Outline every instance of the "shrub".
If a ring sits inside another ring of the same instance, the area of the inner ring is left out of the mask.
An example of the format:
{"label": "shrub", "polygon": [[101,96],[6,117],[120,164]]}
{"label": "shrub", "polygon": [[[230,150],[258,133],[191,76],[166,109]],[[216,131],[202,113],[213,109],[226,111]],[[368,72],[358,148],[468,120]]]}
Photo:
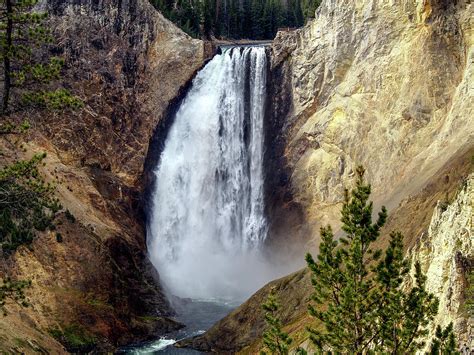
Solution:
{"label": "shrub", "polygon": [[56,327],[49,329],[49,334],[65,346],[68,352],[77,353],[83,353],[92,351],[95,347],[97,342],[96,338],[87,331],[81,326],[76,324],[65,326],[63,330]]}

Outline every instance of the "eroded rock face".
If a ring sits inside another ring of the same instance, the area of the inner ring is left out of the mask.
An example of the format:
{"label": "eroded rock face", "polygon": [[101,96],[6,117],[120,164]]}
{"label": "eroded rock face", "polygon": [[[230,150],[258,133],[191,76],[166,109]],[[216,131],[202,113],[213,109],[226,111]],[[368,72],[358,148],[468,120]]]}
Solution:
{"label": "eroded rock face", "polygon": [[43,4],[51,15],[50,21],[58,44],[56,50],[64,57],[67,66],[64,81],[70,85],[75,93],[85,100],[86,108],[78,115],[62,115],[58,117],[43,117],[46,133],[62,152],[62,159],[78,165],[94,166],[111,172],[129,185],[135,184],[143,169],[143,165],[151,136],[170,100],[177,96],[180,89],[202,65],[204,60],[204,45],[202,41],[192,39],[160,14],[145,0],[112,1],[72,0],[44,0]]}
{"label": "eroded rock face", "polygon": [[471,1],[394,0],[390,1],[374,0],[368,1],[328,0],[322,2],[315,19],[302,29],[292,32],[280,32],[274,42],[272,62],[273,71],[288,65],[291,84],[291,112],[282,118],[286,125],[286,157],[292,174],[288,184],[297,202],[304,206],[308,222],[316,230],[321,224],[338,221],[336,211],[343,197],[344,188],[351,185],[354,165],[363,164],[372,183],[375,201],[396,207],[400,200],[420,189],[430,176],[463,147],[473,143],[474,89],[472,85],[474,76],[473,21],[474,6]]}
{"label": "eroded rock face", "polygon": [[[409,200],[423,189],[434,190],[428,183],[440,174],[440,168],[474,145],[474,5],[472,1],[402,0],[384,1],[380,0],[364,1],[329,0],[322,2],[315,19],[299,30],[279,33],[272,46],[272,72],[285,72],[291,84],[291,92],[276,92],[277,104],[273,111],[283,121],[285,144],[286,169],[291,172],[287,186],[293,197],[293,202],[303,207],[306,221],[312,233],[308,236],[310,249],[318,244],[318,228],[327,223],[339,225],[339,210],[345,188],[350,188],[353,180],[353,168],[362,163],[373,188],[373,197],[377,205],[385,204],[391,211],[405,200],[397,209],[398,226],[414,234],[405,236],[408,246],[417,241],[418,249],[412,249],[413,254],[420,252],[431,283],[429,287],[442,301],[438,321],[445,325],[452,319],[465,342],[472,334],[472,327],[460,307],[466,285],[465,273],[472,257],[466,248],[472,248],[472,236],[466,239],[466,230],[462,233],[456,224],[442,224],[443,231],[434,232],[433,221],[442,218],[435,212],[429,232],[425,232],[421,216]],[[278,99],[286,98],[290,111],[280,115]],[[428,247],[423,242],[431,233],[439,245]],[[416,209],[428,210],[424,199],[413,199],[420,202]],[[411,220],[406,217],[410,212],[421,217]],[[451,215],[450,222],[463,223]],[[421,225],[406,228],[411,222]]]}
{"label": "eroded rock face", "polygon": [[471,175],[464,183],[453,202],[449,205],[445,202],[440,202],[434,211],[428,231],[420,237],[417,243],[408,253],[413,262],[419,261],[427,278],[426,283],[427,290],[437,296],[440,302],[439,310],[431,331],[431,336],[439,323],[443,328],[453,321],[454,331],[461,346],[470,349],[474,349],[474,315],[468,311],[466,306],[467,296],[466,291],[470,274],[474,272],[474,230],[473,226],[474,210],[474,175]]}
{"label": "eroded rock face", "polygon": [[[158,276],[147,260],[143,217],[140,212],[141,195],[143,188],[142,175],[150,141],[171,100],[176,97],[203,64],[208,53],[201,41],[192,39],[154,10],[147,0],[104,1],[82,0],[44,0],[38,5],[50,13],[49,21],[58,45],[50,50],[66,59],[62,82],[84,101],[84,108],[77,112],[56,113],[44,111],[28,112],[32,128],[24,137],[1,136],[0,147],[7,161],[29,158],[35,152],[47,152],[43,173],[48,181],[58,184],[57,193],[61,204],[75,216],[74,222],[62,215],[58,217],[57,230],[39,234],[30,249],[21,247],[14,256],[0,261],[0,278],[7,274],[16,278],[32,280],[32,287],[27,293],[32,306],[23,310],[11,304],[9,315],[0,319],[0,350],[30,352],[34,347],[56,353],[65,351],[49,334],[48,328],[78,325],[97,337],[100,352],[111,351],[118,345],[159,335],[181,326],[168,319],[172,312],[157,281]],[[25,117],[13,116],[9,119],[21,122]],[[62,235],[62,244],[56,241],[56,232]]]}
{"label": "eroded rock face", "polygon": [[[266,323],[260,306],[266,301],[268,296],[273,290],[278,294],[279,302],[285,306],[280,309],[279,317],[284,324],[298,323],[307,312],[307,303],[312,293],[310,273],[305,270],[304,269],[279,279],[273,281],[264,286],[243,304],[224,318],[218,322],[208,331],[204,335],[181,341],[178,345],[184,347],[192,347],[203,351],[224,354],[233,354],[242,348],[246,347],[260,337],[266,328]],[[258,345],[250,349],[247,353],[259,353],[260,347]]]}

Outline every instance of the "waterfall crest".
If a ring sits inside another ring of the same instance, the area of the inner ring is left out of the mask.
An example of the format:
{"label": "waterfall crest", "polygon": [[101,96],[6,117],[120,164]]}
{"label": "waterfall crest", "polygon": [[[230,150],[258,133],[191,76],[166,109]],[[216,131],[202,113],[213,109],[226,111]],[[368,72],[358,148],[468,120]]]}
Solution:
{"label": "waterfall crest", "polygon": [[267,236],[267,225],[264,213],[263,177],[263,128],[266,94],[267,59],[264,47],[235,47],[223,50],[221,54],[214,57],[197,75],[189,92],[181,104],[169,133],[158,165],[155,171],[156,183],[152,198],[152,207],[147,236],[150,259],[159,272],[162,282],[174,294],[181,297],[239,299],[247,296],[269,279],[261,254],[261,245]]}

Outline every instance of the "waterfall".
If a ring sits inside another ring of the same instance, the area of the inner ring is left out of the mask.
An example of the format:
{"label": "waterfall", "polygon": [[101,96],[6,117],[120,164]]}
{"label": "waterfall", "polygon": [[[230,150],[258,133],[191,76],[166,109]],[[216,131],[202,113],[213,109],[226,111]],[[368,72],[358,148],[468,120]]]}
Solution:
{"label": "waterfall", "polygon": [[266,79],[267,61],[264,47],[235,47],[225,49],[211,60],[197,75],[190,90],[182,102],[166,139],[159,163],[155,170],[156,183],[152,198],[152,209],[148,225],[147,238],[150,259],[159,272],[161,281],[174,294],[181,297],[237,299],[245,297],[269,280],[261,253],[261,246],[267,235],[267,225],[264,213],[263,177],[263,125],[266,95]]}

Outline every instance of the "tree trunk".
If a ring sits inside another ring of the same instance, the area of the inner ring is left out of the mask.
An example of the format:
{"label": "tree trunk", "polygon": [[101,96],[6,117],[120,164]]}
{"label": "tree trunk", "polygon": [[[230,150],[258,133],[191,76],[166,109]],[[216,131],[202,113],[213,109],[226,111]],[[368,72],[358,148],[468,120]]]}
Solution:
{"label": "tree trunk", "polygon": [[3,55],[4,73],[4,87],[3,96],[2,113],[7,113],[10,98],[11,82],[11,64],[10,59],[12,43],[13,21],[12,17],[13,9],[12,0],[6,0],[6,4],[7,24],[6,31],[5,46]]}

